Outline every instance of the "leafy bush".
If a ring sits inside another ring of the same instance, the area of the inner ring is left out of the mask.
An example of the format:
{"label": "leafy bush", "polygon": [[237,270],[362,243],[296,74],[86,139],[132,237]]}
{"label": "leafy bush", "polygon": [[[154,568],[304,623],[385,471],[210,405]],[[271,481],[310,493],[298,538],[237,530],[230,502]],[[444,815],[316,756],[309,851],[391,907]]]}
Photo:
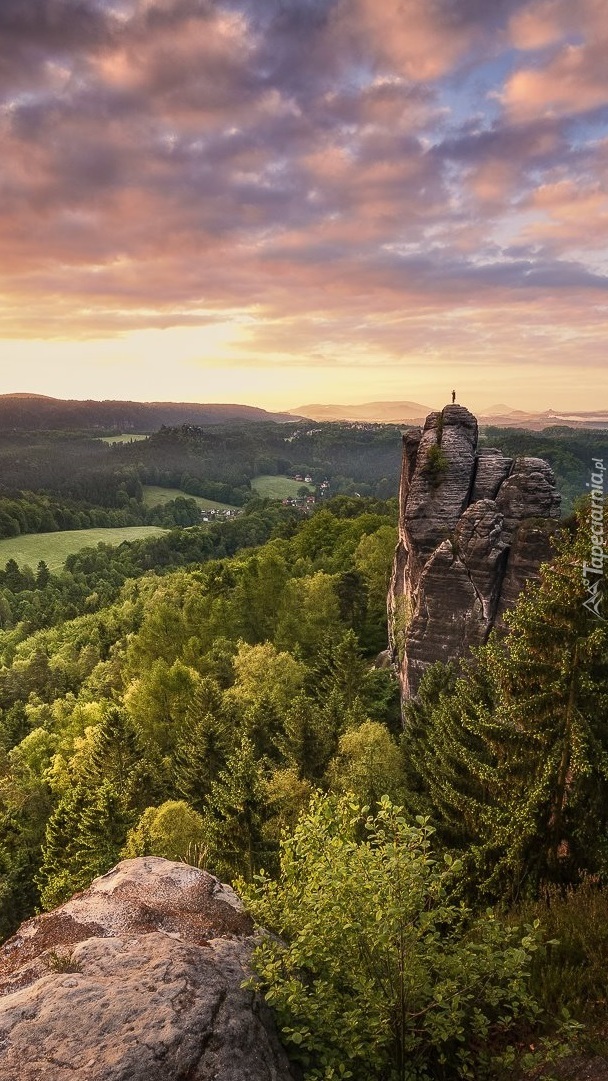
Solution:
{"label": "leafy bush", "polygon": [[467,907],[453,899],[461,866],[448,857],[440,865],[431,852],[431,829],[423,818],[412,828],[385,796],[375,817],[362,818],[368,812],[346,798],[338,800],[317,795],[292,836],[282,842],[281,877],[276,883],[261,873],[252,885],[238,884],[255,918],[281,939],[266,935],[254,954],[253,969],[269,1004],[274,1008],[287,1047],[308,1079],[352,1078],[356,1081],[420,1081],[431,1078],[480,1078],[490,1066],[487,1047],[504,1050],[517,1022],[534,1019],[538,1010],[528,988],[530,962],[539,943],[538,925],[523,930],[504,926],[491,912],[473,920]]}
{"label": "leafy bush", "polygon": [[141,856],[152,855],[171,860],[185,860],[191,862],[193,853],[201,854],[205,847],[204,823],[202,817],[183,800],[177,801],[165,801],[160,807],[149,807],[144,811],[135,827],[129,831],[124,849],[121,854],[122,858],[133,858]]}

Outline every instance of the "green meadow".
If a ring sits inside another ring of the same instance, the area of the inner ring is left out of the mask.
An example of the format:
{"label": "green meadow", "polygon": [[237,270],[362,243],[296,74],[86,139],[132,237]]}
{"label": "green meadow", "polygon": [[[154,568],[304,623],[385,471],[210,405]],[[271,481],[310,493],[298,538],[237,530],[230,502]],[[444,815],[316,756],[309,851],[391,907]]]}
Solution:
{"label": "green meadow", "polygon": [[139,525],[141,526],[97,528],[24,535],[0,540],[0,567],[4,567],[8,559],[13,559],[21,566],[28,565],[35,569],[39,561],[44,561],[51,571],[55,572],[61,569],[68,556],[86,547],[94,547],[99,543],[118,545],[123,542],[161,534],[166,530],[156,526]]}
{"label": "green meadow", "polygon": [[314,485],[307,485],[302,481],[296,481],[290,478],[279,475],[261,475],[251,480],[251,486],[262,498],[279,499],[295,498],[298,494],[300,488],[307,487],[312,494],[314,491]]}
{"label": "green meadow", "polygon": [[193,499],[201,510],[234,510],[234,506],[197,496],[192,496],[179,489],[162,487],[151,485],[143,485],[143,501],[145,506],[149,507],[161,504],[162,505],[179,497]]}
{"label": "green meadow", "polygon": [[100,437],[101,441],[109,444],[122,443],[127,443],[144,440],[148,438],[148,434],[127,433],[123,433],[110,436]]}

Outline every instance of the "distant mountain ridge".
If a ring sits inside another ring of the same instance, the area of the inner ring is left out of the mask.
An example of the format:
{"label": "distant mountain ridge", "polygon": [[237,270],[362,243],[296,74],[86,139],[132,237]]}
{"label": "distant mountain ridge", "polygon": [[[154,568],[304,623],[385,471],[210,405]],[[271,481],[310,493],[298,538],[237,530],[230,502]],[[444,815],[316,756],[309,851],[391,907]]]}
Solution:
{"label": "distant mountain ridge", "polygon": [[[315,403],[280,412],[272,412],[259,407],[230,403],[142,402],[115,400],[67,400],[31,393],[8,393],[0,396],[0,428],[23,430],[75,429],[97,431],[144,433],[155,431],[162,425],[177,426],[184,424],[212,425],[248,422],[292,422],[302,419],[321,422],[379,423],[412,426],[423,424],[426,416],[435,410],[431,406],[411,401],[380,401],[354,405]],[[479,412],[479,424],[540,430],[555,425],[565,425],[577,428],[608,428],[608,410],[563,412],[554,410],[528,412],[500,404]]]}
{"label": "distant mountain ridge", "polygon": [[432,407],[422,404],[408,401],[392,402],[368,402],[358,405],[322,404],[318,403],[305,405],[288,411],[292,416],[303,416],[313,420],[322,421],[354,421],[388,423],[397,423],[410,422],[425,418],[432,411]]}
{"label": "distant mountain ridge", "polygon": [[[288,412],[293,416],[303,416],[316,421],[343,421],[373,423],[386,423],[414,425],[424,424],[426,416],[437,409],[414,402],[384,402],[380,401],[354,405],[334,404],[308,404]],[[550,409],[543,411],[529,412],[498,403],[479,412],[479,423],[484,426],[517,427],[533,430],[539,430],[556,425],[584,428],[598,428],[603,429],[608,427],[608,409],[592,411],[559,411]]]}
{"label": "distant mountain ridge", "polygon": [[43,430],[69,428],[89,430],[106,430],[139,433],[157,430],[161,425],[174,426],[185,424],[208,425],[247,421],[262,421],[285,422],[294,420],[292,414],[268,411],[257,407],[235,404],[215,404],[172,402],[141,402],[110,400],[66,400],[28,393],[0,394],[0,427],[7,429]]}

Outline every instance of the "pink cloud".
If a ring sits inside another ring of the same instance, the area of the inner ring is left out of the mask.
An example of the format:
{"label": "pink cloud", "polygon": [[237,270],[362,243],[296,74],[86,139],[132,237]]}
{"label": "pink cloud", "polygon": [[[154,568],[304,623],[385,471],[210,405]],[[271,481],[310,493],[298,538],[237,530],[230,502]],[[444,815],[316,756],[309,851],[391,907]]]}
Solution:
{"label": "pink cloud", "polygon": [[525,5],[514,13],[510,21],[509,28],[511,40],[515,47],[522,50],[537,50],[560,41],[569,31],[576,21],[573,11],[573,5],[566,0],[540,0],[540,2]]}
{"label": "pink cloud", "polygon": [[604,186],[595,180],[577,181],[567,178],[540,185],[522,205],[522,209],[534,213],[535,217],[525,225],[520,234],[520,240],[524,243],[545,245],[564,253],[571,251],[605,252],[608,245],[608,194]]}
{"label": "pink cloud", "polygon": [[[596,0],[583,0],[585,45],[563,44],[572,22],[566,2],[518,4],[519,15],[507,23],[513,2],[411,0],[294,0],[288,4],[251,0],[206,4],[191,0],[139,4],[135,18],[121,22],[83,19],[81,33],[28,35],[16,0],[8,0],[19,19],[19,40],[29,63],[10,85],[1,115],[0,242],[5,282],[0,331],[6,335],[96,337],[147,327],[202,326],[223,314],[246,316],[251,356],[336,357],[336,363],[373,355],[390,364],[443,351],[459,357],[535,358],[539,349],[555,364],[573,327],[596,357],[605,328],[606,284],[584,252],[596,253],[593,240],[605,243],[605,209],[600,197],[604,152],[572,147],[562,118],[595,106],[605,91],[602,38],[595,32]],[[473,106],[476,76],[511,40],[522,50],[543,50],[507,79],[502,115],[489,112],[484,82]],[[66,16],[69,5],[55,0],[55,9]]]}
{"label": "pink cloud", "polygon": [[557,43],[568,35],[584,36],[588,41],[604,36],[606,8],[603,0],[579,0],[575,3],[570,0],[533,0],[517,8],[509,21],[508,30],[511,42],[517,48],[525,51],[542,49]]}
{"label": "pink cloud", "polygon": [[358,41],[360,49],[371,52],[380,68],[384,67],[416,83],[423,83],[446,74],[484,34],[484,24],[455,20],[448,27],[442,6],[429,0],[381,0],[353,0],[348,4],[337,7],[336,30],[343,39]]}
{"label": "pink cloud", "polygon": [[515,72],[507,82],[502,97],[502,101],[509,115],[517,122],[527,121],[541,117],[560,117],[579,114],[608,104],[608,86],[607,41],[596,42],[586,45],[565,45],[545,67],[523,68]]}

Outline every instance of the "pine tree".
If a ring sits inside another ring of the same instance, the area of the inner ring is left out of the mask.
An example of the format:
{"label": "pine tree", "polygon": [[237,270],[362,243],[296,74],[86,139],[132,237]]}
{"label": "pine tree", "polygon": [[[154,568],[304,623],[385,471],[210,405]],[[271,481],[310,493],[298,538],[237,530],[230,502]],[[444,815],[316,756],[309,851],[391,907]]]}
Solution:
{"label": "pine tree", "polygon": [[112,706],[95,729],[91,751],[84,763],[76,785],[63,796],[48,821],[42,852],[42,863],[37,879],[43,907],[52,908],[77,890],[87,887],[93,878],[109,869],[118,858],[128,830],[141,810],[158,797],[157,785],[145,760],[137,733],[125,711]]}
{"label": "pine tree", "polygon": [[32,838],[28,837],[29,829],[24,829],[18,813],[5,813],[0,816],[0,914],[0,939],[4,940],[15,931],[19,924],[30,915],[38,903],[39,897],[35,881],[40,862],[40,845],[32,843]]}
{"label": "pine tree", "polygon": [[339,695],[344,711],[352,708],[356,699],[364,698],[367,666],[362,656],[357,637],[353,630],[348,630],[337,643],[327,638],[319,650],[312,670],[307,681],[313,694],[325,701],[333,695]]}
{"label": "pine tree", "polygon": [[94,878],[108,870],[120,858],[120,851],[125,842],[128,829],[134,823],[134,813],[129,811],[111,783],[105,781],[98,789],[90,790],[82,784],[69,791],[61,800],[47,823],[42,855],[42,863],[37,878],[43,908],[50,909],[67,899],[76,891],[86,888]]}
{"label": "pine tree", "polygon": [[403,753],[406,789],[405,806],[412,816],[423,816],[431,818],[441,842],[449,847],[466,847],[477,837],[478,806],[484,802],[484,791],[479,776],[491,755],[483,738],[483,730],[492,715],[494,700],[485,669],[472,663],[467,666],[466,677],[457,681],[455,666],[436,663],[426,673],[421,683],[417,699],[406,703],[404,713]]}
{"label": "pine tree", "polygon": [[408,801],[411,810],[430,814],[444,842],[468,848],[477,882],[491,895],[519,893],[524,887],[534,890],[541,881],[573,881],[582,870],[608,877],[608,731],[604,720],[608,711],[608,632],[605,624],[591,617],[583,606],[585,595],[581,567],[584,538],[563,545],[555,559],[542,569],[540,583],[527,589],[508,619],[508,634],[495,633],[450,689],[437,687],[438,673],[432,671],[424,679],[419,702],[406,710],[405,744],[408,755]]}
{"label": "pine tree", "polygon": [[200,812],[204,810],[211,786],[226,765],[227,759],[234,742],[233,735],[221,713],[206,712],[195,718],[190,719],[173,756],[173,778],[175,790],[191,807]]}
{"label": "pine tree", "polygon": [[341,619],[351,628],[358,631],[362,630],[366,620],[368,599],[366,584],[362,574],[355,570],[349,570],[340,575],[335,587],[339,602]]}
{"label": "pine tree", "polygon": [[503,863],[507,874],[519,868],[534,880],[547,878],[557,881],[571,881],[582,869],[608,877],[608,734],[605,721],[608,711],[608,627],[584,609],[585,591],[581,568],[586,543],[583,537],[563,549],[542,575],[540,586],[527,592],[509,618],[509,634],[503,646],[495,635],[487,650],[487,665],[494,673],[498,695],[496,717],[504,734],[502,752],[496,772],[497,811],[496,830],[505,851],[496,870],[499,874]]}
{"label": "pine tree", "polygon": [[231,878],[241,874],[248,882],[269,857],[268,844],[263,837],[263,825],[268,802],[262,775],[250,740],[245,735],[211,787],[204,816],[209,847],[209,867],[218,875],[226,874]]}
{"label": "pine tree", "polygon": [[195,719],[208,714],[219,714],[222,707],[222,692],[220,687],[216,680],[208,677],[204,677],[200,681],[196,688],[187,712],[187,719]]}
{"label": "pine tree", "polygon": [[125,811],[124,803],[110,782],[105,782],[84,805],[74,846],[75,850],[75,862],[80,880],[86,885],[94,878],[110,869],[119,860],[121,849],[125,843],[128,829],[133,824],[134,816]]}
{"label": "pine tree", "polygon": [[37,563],[36,584],[36,589],[44,589],[48,584],[50,580],[50,571],[45,561],[41,560]]}
{"label": "pine tree", "polygon": [[24,587],[24,578],[17,563],[14,558],[10,558],[5,565],[3,583],[5,587],[15,593],[20,592]]}
{"label": "pine tree", "polygon": [[84,887],[89,884],[81,874],[76,858],[78,847],[78,835],[83,812],[90,800],[90,795],[82,784],[65,793],[47,823],[42,853],[42,863],[36,880],[40,891],[41,901],[43,909],[51,909],[65,900],[76,890]]}
{"label": "pine tree", "polygon": [[300,776],[314,782],[320,781],[337,746],[338,736],[334,725],[328,718],[321,704],[300,693],[294,701],[284,719],[284,732],[280,745],[281,752],[286,762],[291,766],[296,768]]}
{"label": "pine tree", "polygon": [[4,594],[0,592],[0,630],[10,629],[13,624],[13,618],[11,606],[8,600]]}
{"label": "pine tree", "polygon": [[157,793],[136,728],[125,710],[113,705],[107,711],[95,731],[92,750],[84,768],[83,780],[90,790],[98,789],[106,782],[110,783],[124,806],[140,810],[150,804]]}
{"label": "pine tree", "polygon": [[272,765],[280,764],[284,759],[281,750],[284,738],[284,713],[268,694],[263,694],[260,699],[245,707],[243,721],[243,730],[253,744],[256,760]]}

